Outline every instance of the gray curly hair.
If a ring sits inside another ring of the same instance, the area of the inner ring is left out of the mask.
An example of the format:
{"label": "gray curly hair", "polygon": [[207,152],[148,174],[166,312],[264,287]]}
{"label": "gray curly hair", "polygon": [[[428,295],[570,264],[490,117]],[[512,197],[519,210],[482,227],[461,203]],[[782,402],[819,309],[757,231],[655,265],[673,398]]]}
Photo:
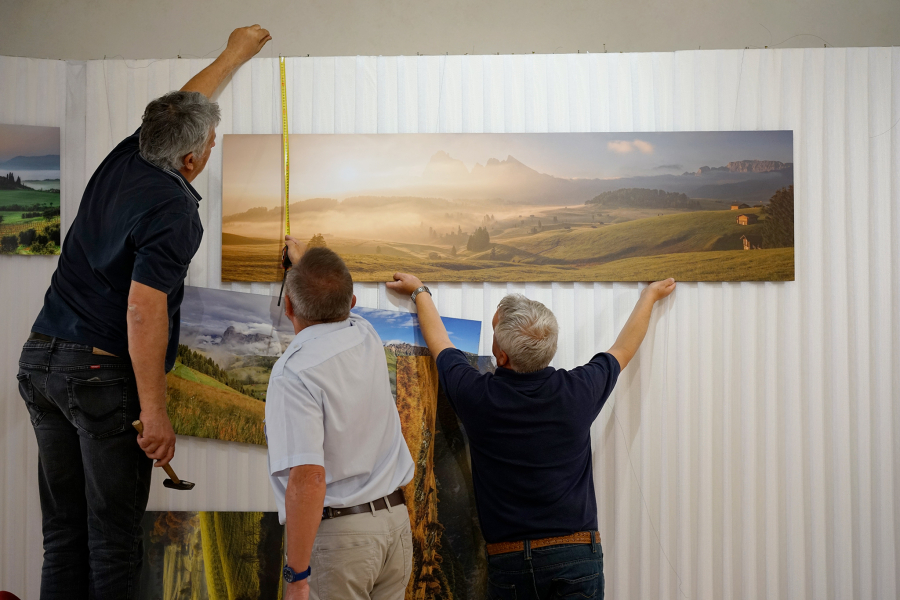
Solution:
{"label": "gray curly hair", "polygon": [[556,318],[550,310],[540,302],[531,300],[520,294],[511,294],[503,298],[498,306],[498,321],[493,333],[498,345],[509,357],[511,363],[517,372],[533,372],[548,367],[556,352],[559,328]]}
{"label": "gray curly hair", "polygon": [[198,157],[204,155],[210,143],[211,131],[220,122],[220,111],[218,105],[199,92],[174,91],[164,95],[150,102],[143,113],[139,144],[141,156],[149,162],[163,168],[181,169],[184,156],[191,153]]}

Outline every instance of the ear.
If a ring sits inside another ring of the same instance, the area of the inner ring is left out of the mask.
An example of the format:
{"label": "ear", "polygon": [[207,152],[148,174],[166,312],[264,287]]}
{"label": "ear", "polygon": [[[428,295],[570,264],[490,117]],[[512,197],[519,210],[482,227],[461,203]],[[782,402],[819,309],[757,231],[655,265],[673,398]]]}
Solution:
{"label": "ear", "polygon": [[284,296],[284,302],[285,314],[289,319],[293,319],[295,317],[291,301],[289,296],[286,293]]}
{"label": "ear", "polygon": [[195,168],[194,161],[194,155],[192,151],[183,157],[183,163],[182,167],[184,170],[191,171]]}
{"label": "ear", "polygon": [[508,355],[502,350],[498,348],[495,354],[495,357],[497,361],[497,366],[501,367],[508,368],[510,363]]}
{"label": "ear", "polygon": [[352,296],[351,305],[350,309],[354,308],[357,302],[357,298],[356,298],[355,294]]}

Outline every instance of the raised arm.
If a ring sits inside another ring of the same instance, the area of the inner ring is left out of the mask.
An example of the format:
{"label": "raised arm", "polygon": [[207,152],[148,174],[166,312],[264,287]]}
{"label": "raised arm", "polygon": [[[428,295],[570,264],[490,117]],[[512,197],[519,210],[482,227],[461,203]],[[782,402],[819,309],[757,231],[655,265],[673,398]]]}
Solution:
{"label": "raised arm", "polygon": [[229,76],[239,67],[258,53],[271,38],[268,31],[257,25],[235,29],[230,35],[225,50],[207,67],[192,78],[182,87],[180,91],[194,91],[199,92],[210,98],[225,79]]}
{"label": "raised arm", "polygon": [[[430,352],[435,359],[444,349],[453,347],[443,323],[430,294],[426,293],[419,293],[416,298],[416,303],[420,327]],[[386,283],[386,287],[402,294],[409,295],[418,288],[422,286],[422,282],[415,276],[402,273],[394,273],[394,281]]]}
{"label": "raised arm", "polygon": [[653,306],[659,300],[666,297],[673,292],[676,286],[675,280],[671,278],[653,283],[643,290],[633,311],[608,353],[614,356],[623,370],[635,355],[646,334]]}

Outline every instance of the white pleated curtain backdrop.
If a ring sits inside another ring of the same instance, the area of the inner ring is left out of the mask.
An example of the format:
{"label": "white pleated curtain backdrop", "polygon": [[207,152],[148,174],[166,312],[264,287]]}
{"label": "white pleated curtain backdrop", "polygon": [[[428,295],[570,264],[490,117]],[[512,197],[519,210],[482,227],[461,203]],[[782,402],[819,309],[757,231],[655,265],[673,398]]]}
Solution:
{"label": "white pleated curtain backdrop", "polygon": [[[900,567],[900,472],[900,291],[900,125],[900,47],[570,55],[298,58],[286,60],[291,133],[328,133],[672,131],[790,129],[794,130],[796,214],[796,281],[783,283],[681,283],[675,295],[657,305],[646,340],[593,427],[595,483],[605,558],[606,592],[609,598],[844,599],[897,599]],[[109,150],[138,126],[148,100],[179,87],[209,60],[58,62],[0,57],[0,122],[63,126],[63,221],[71,224],[86,181]],[[37,599],[41,550],[35,442],[14,378],[18,350],[41,304],[56,259],[1,257],[4,382],[0,587]],[[490,320],[499,299],[516,291],[548,304],[561,322],[560,344],[553,366],[569,369],[610,346],[638,297],[640,285],[603,283],[430,283],[442,315],[483,321],[481,352],[491,349]],[[174,467],[198,486],[189,494],[166,491],[156,473],[150,510],[273,510],[263,448],[179,436]],[[217,98],[224,116],[217,135],[281,132],[278,59],[263,57],[240,69]],[[220,284],[221,144],[194,185],[204,197],[200,211],[206,234],[189,272],[188,284],[266,294],[278,293],[274,284]],[[387,295],[383,284],[355,284],[361,306],[410,311],[410,303]]]}

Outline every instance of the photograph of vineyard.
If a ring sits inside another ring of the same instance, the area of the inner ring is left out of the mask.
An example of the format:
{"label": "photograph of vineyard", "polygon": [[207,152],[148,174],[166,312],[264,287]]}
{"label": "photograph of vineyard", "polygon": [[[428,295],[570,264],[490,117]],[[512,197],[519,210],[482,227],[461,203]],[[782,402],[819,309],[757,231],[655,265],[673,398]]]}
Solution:
{"label": "photograph of vineyard", "polygon": [[[167,406],[170,419],[177,434],[264,445],[265,439],[263,425],[267,385],[273,366],[294,337],[293,326],[284,314],[275,297],[187,286],[181,308],[181,331],[175,367],[167,374]],[[370,321],[383,339],[392,380],[392,389],[396,389],[396,356],[426,352],[415,314],[356,307],[353,311]],[[461,319],[443,318],[452,340],[459,347],[474,355],[478,350],[481,322]]]}
{"label": "photograph of vineyard", "polygon": [[51,255],[59,254],[61,239],[60,210],[60,129],[56,127],[47,127],[0,124],[0,254]]}
{"label": "photograph of vineyard", "polygon": [[143,563],[137,600],[274,600],[283,596],[282,562],[283,550],[283,527],[279,523],[277,513],[245,512],[161,512],[147,511],[143,518]]}
{"label": "photograph of vineyard", "polygon": [[[346,260],[355,281],[386,281],[396,271],[413,272],[428,281],[643,281],[672,276],[683,281],[794,280],[793,131],[729,131],[719,132],[610,133],[291,135],[291,234],[310,246],[326,245]],[[278,281],[284,226],[280,135],[225,135],[223,143],[222,281]]]}

